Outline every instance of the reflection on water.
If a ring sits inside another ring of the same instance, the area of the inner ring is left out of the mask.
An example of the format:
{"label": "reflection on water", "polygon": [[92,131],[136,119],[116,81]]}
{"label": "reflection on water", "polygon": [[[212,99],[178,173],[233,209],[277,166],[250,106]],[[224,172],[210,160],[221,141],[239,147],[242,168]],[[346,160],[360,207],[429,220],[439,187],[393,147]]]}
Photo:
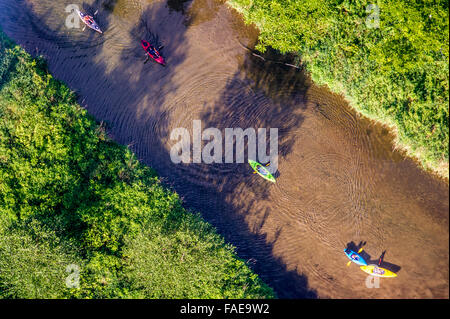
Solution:
{"label": "reflection on water", "polygon": [[[98,119],[106,122],[112,136],[119,142],[130,146],[142,161],[154,167],[166,183],[179,193],[188,207],[200,211],[237,250],[240,257],[250,261],[251,267],[283,297],[343,297],[376,298],[448,297],[448,186],[417,169],[414,163],[392,150],[392,138],[385,129],[355,114],[341,98],[315,85],[299,70],[258,59],[241,45],[252,47],[256,41],[257,30],[244,24],[238,14],[229,10],[221,1],[206,0],[178,1],[113,0],[84,2],[82,8],[91,14],[98,9],[97,20],[105,34],[65,28],[66,13],[63,9],[72,1],[28,0],[1,0],[0,5],[0,24],[6,33],[34,55],[41,54],[47,58],[51,72],[79,94],[81,103]],[[252,173],[248,164],[173,164],[168,153],[174,142],[168,139],[173,128],[184,127],[191,131],[193,120],[202,120],[204,127],[279,128],[279,164],[277,184],[271,185]],[[347,260],[342,250],[349,241],[367,241],[366,251],[375,258],[387,249],[386,261],[402,267],[396,280],[382,281],[382,289],[366,289],[364,274],[354,267],[345,267]],[[154,63],[144,64],[145,54],[140,45],[142,38],[165,46],[162,52],[168,62],[166,69]],[[272,54],[271,60],[284,58]]]}

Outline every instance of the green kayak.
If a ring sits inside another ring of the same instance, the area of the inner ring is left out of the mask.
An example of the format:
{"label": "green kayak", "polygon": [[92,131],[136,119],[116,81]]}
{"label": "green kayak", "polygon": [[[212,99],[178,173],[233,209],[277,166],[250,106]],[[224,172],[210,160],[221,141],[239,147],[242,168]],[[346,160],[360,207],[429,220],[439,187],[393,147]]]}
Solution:
{"label": "green kayak", "polygon": [[275,183],[276,181],[272,174],[261,164],[255,161],[249,159],[248,162],[255,172],[262,177],[267,180],[271,182]]}

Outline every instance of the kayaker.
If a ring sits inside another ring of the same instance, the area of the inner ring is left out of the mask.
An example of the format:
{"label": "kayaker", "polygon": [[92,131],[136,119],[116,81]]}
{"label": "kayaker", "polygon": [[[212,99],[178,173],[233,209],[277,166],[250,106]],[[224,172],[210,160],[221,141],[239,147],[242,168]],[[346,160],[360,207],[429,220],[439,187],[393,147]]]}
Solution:
{"label": "kayaker", "polygon": [[150,45],[149,48],[149,53],[155,57],[156,57],[157,59],[158,55],[154,48],[152,48],[154,47]]}
{"label": "kayaker", "polygon": [[267,171],[261,166],[257,166],[259,167],[257,168],[259,173],[263,175],[267,175]]}
{"label": "kayaker", "polygon": [[84,18],[84,19],[86,23],[89,23],[87,24],[92,25],[93,21],[91,17],[87,16]]}

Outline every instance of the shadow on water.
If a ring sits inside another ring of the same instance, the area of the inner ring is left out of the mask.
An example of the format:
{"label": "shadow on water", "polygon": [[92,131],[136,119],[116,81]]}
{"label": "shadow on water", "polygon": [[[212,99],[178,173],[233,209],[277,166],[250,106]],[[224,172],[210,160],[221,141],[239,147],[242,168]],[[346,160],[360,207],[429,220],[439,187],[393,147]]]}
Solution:
{"label": "shadow on water", "polygon": [[[273,255],[273,249],[279,237],[283,232],[283,228],[277,228],[270,239],[261,231],[272,212],[270,208],[264,208],[262,212],[258,213],[257,220],[252,226],[246,219],[251,208],[256,206],[259,201],[269,198],[270,184],[252,174],[245,157],[244,164],[221,164],[205,165],[197,164],[204,171],[203,175],[213,176],[215,181],[206,186],[192,185],[207,198],[219,199],[220,203],[203,203],[187,196],[187,202],[202,212],[204,218],[214,225],[223,236],[236,247],[239,256],[250,261],[250,266],[270,285],[274,288],[280,298],[317,298],[316,292],[308,287],[307,277],[299,273],[297,269],[288,270],[282,260]],[[307,89],[306,78],[301,72],[271,63],[264,62],[246,53],[242,67],[227,84],[219,101],[202,114],[202,123],[205,127],[215,127],[223,132],[225,128],[268,128],[279,128],[279,158],[286,156],[291,152],[296,137],[292,132],[298,130],[304,119],[301,113],[306,106],[304,95]],[[253,197],[247,197],[244,193],[251,193]],[[248,142],[246,138],[246,150]],[[213,205],[214,209],[209,208]]]}
{"label": "shadow on water", "polygon": [[[30,24],[20,23],[20,28],[14,29],[14,21],[8,21],[7,33],[32,54],[35,47],[39,46],[48,55],[50,69],[57,78],[65,82],[83,98],[79,102],[98,120],[108,124],[107,128],[115,140],[130,147],[142,161],[154,167],[185,200],[187,208],[200,211],[205,219],[210,222],[227,241],[233,244],[239,257],[248,261],[249,266],[267,283],[274,288],[279,298],[317,298],[317,293],[309,288],[307,278],[296,269],[288,269],[283,260],[273,255],[273,248],[283,231],[282,227],[277,229],[271,239],[261,232],[272,212],[268,207],[258,215],[258,221],[249,226],[245,218],[251,207],[269,196],[269,187],[261,180],[255,180],[247,164],[190,164],[188,170],[202,170],[207,179],[216,181],[201,186],[195,181],[187,180],[172,163],[166,146],[162,140],[145,135],[157,131],[159,136],[169,136],[169,121],[162,108],[166,92],[175,92],[178,88],[174,82],[175,70],[185,59],[184,50],[175,50],[185,42],[185,28],[176,23],[166,28],[163,36],[170,39],[162,53],[169,60],[167,68],[146,64],[136,56],[144,53],[139,43],[140,37],[148,35],[141,24],[135,26],[127,33],[132,42],[118,57],[117,62],[112,66],[104,59],[96,59],[105,48],[105,41],[115,41],[108,38],[102,38],[94,32],[84,33],[86,42],[96,38],[98,45],[78,48],[78,40],[72,40],[62,31],[63,25],[51,30],[43,21],[54,12],[50,10],[39,16],[33,13],[33,9],[23,2],[18,10],[26,15]],[[279,157],[288,156],[296,139],[291,133],[299,128],[303,122],[302,111],[306,86],[304,76],[298,71],[261,61],[247,53],[241,69],[228,82],[221,97],[211,110],[203,113],[202,121],[209,127],[279,128]],[[107,35],[116,1],[101,2],[97,0],[94,5],[82,7],[92,13],[99,7],[99,23]],[[164,5],[155,5],[141,13],[141,20],[147,22],[155,17],[179,19],[182,26],[185,18],[179,13],[168,13]],[[238,201],[229,202],[236,189],[254,194],[250,200],[241,195]],[[182,1],[169,1],[172,9],[179,8],[187,5]],[[75,47],[60,51],[60,43]],[[149,31],[157,40],[159,34],[152,29],[150,24]],[[248,90],[243,90],[243,83]]]}
{"label": "shadow on water", "polygon": [[[118,0],[110,0],[102,1],[98,0],[93,3],[97,5],[95,6],[93,5],[91,6],[93,10],[95,7],[100,7],[100,3],[104,10],[108,11],[112,13],[116,5]],[[98,9],[95,9],[96,10]]]}
{"label": "shadow on water", "polygon": [[185,14],[188,6],[192,1],[193,0],[168,0],[167,3],[167,7],[168,7],[170,11],[174,11],[179,12],[182,14]]}
{"label": "shadow on water", "polygon": [[[220,99],[217,103],[202,114],[202,122],[205,127],[214,127],[224,132],[225,128],[252,128],[257,132],[259,128],[266,128],[267,132],[266,145],[266,154],[271,147],[268,133],[272,127],[278,130],[278,155],[280,160],[291,152],[296,139],[294,132],[299,129],[304,119],[301,113],[305,110],[306,106],[305,94],[308,87],[307,80],[302,72],[259,60],[247,54],[241,68],[227,84]],[[248,152],[245,153],[244,165],[238,165],[238,174],[229,174],[223,179],[223,183],[228,185],[229,189],[234,190],[229,185],[237,186],[244,179],[241,174],[248,175],[249,168],[247,164]],[[265,198],[268,190],[265,184],[261,184],[262,187],[256,189],[255,194]],[[245,138],[245,150],[248,150],[248,138]],[[236,150],[236,141],[234,141],[234,150]],[[275,176],[280,176],[277,171]],[[255,185],[249,185],[254,189]]]}
{"label": "shadow on water", "polygon": [[369,260],[368,263],[371,264],[376,264],[395,273],[398,273],[401,269],[402,268],[398,265],[384,261],[384,257],[386,253],[386,250],[384,250],[380,256],[376,261]]}

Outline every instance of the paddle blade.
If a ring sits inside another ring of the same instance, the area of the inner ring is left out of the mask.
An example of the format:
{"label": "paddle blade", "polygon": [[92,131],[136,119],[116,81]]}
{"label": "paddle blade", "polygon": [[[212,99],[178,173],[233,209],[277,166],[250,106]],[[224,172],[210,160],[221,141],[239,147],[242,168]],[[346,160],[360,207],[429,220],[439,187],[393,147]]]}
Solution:
{"label": "paddle blade", "polygon": [[98,12],[98,11],[97,9],[94,14],[95,16]]}
{"label": "paddle blade", "polygon": [[163,46],[161,46],[157,49],[160,50],[161,50],[165,47]]}
{"label": "paddle blade", "polygon": [[359,249],[357,253],[359,253],[363,251],[363,247]]}
{"label": "paddle blade", "polygon": [[351,262],[350,260],[347,264],[347,267],[350,266]]}
{"label": "paddle blade", "polygon": [[253,174],[257,174],[254,170],[253,173]]}
{"label": "paddle blade", "polygon": [[270,163],[268,163],[265,165],[266,167],[270,165]]}

